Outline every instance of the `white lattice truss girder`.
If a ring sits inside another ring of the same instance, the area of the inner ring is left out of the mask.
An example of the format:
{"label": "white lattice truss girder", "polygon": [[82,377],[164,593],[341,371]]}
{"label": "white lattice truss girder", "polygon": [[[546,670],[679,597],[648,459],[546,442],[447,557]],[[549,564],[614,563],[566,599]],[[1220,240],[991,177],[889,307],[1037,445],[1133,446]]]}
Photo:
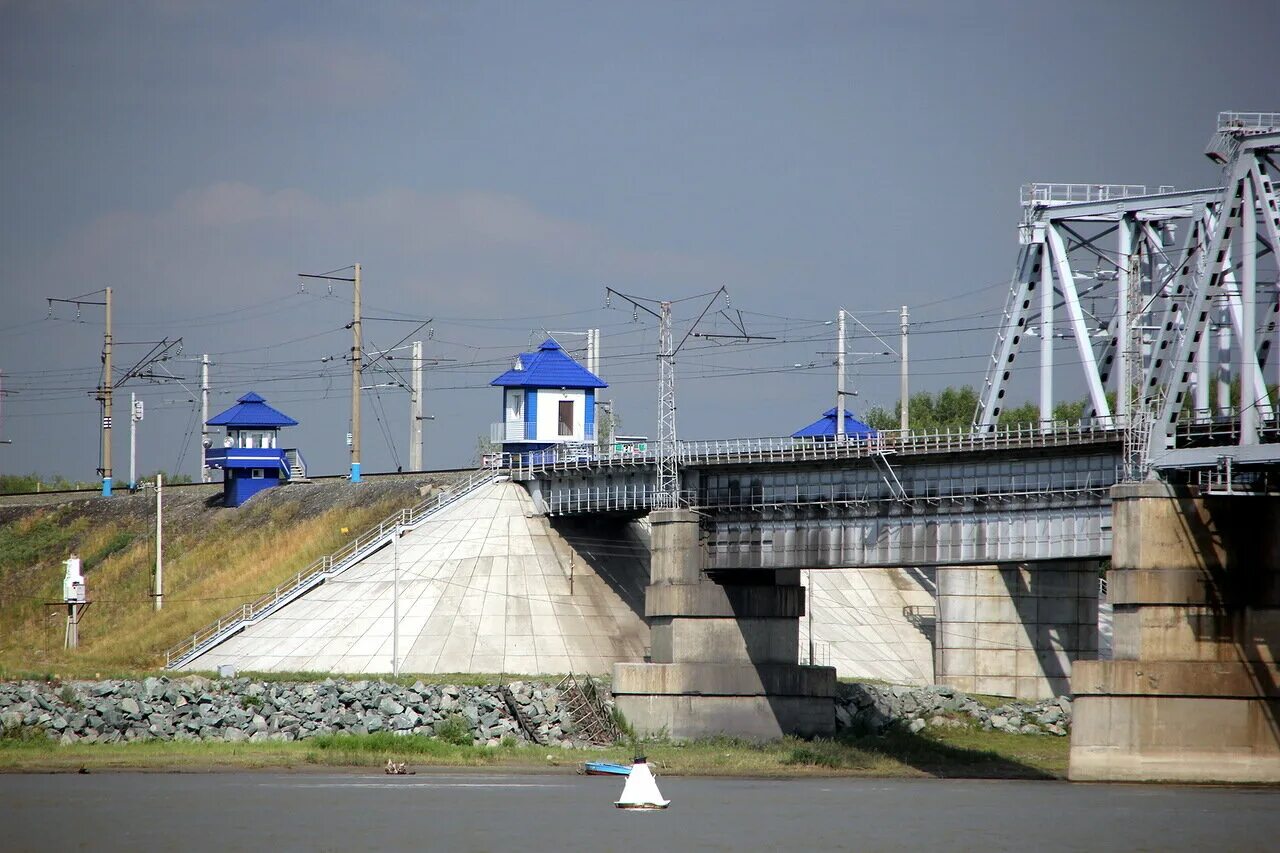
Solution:
{"label": "white lattice truss girder", "polygon": [[[1173,447],[1175,428],[1194,378],[1205,374],[1198,360],[1200,348],[1209,345],[1211,316],[1215,305],[1226,305],[1232,329],[1236,334],[1236,356],[1241,384],[1241,444],[1257,443],[1259,418],[1268,417],[1272,411],[1262,376],[1262,366],[1254,310],[1257,293],[1256,265],[1259,257],[1280,248],[1280,213],[1272,177],[1276,168],[1273,158],[1280,145],[1280,130],[1274,128],[1222,127],[1210,150],[1210,156],[1224,162],[1227,180],[1217,211],[1211,211],[1188,260],[1180,271],[1188,286],[1180,295],[1186,303],[1173,302],[1168,321],[1160,326],[1158,344],[1144,392],[1152,396],[1162,390],[1160,407],[1150,438],[1148,455]],[[1274,310],[1268,328],[1274,331]]]}
{"label": "white lattice truss girder", "polygon": [[[1144,357],[1127,343],[1133,324],[1160,310],[1168,284],[1178,268],[1170,249],[1178,222],[1195,219],[1204,206],[1219,198],[1220,188],[1117,197],[1115,188],[1090,201],[1087,192],[1067,195],[1085,201],[1025,203],[1021,230],[1021,251],[974,420],[977,431],[993,431],[1006,404],[1006,396],[1024,337],[1029,333],[1040,338],[1040,413],[1043,429],[1051,429],[1055,373],[1053,340],[1058,336],[1074,339],[1076,360],[1088,398],[1087,416],[1106,426],[1122,426],[1130,408],[1131,390],[1125,387],[1123,364]],[[1129,293],[1134,288],[1144,295],[1143,310],[1130,324]],[[1065,308],[1067,333],[1055,333],[1055,313]],[[1112,306],[1110,312],[1086,310],[1084,299]],[[1136,281],[1132,281],[1130,255],[1136,253],[1142,260]],[[1105,392],[1111,384],[1117,395],[1114,414]],[[1045,199],[1034,184],[1024,199]],[[1145,192],[1143,187],[1123,187],[1128,192]],[[1114,238],[1114,249],[1102,242]],[[1087,227],[1099,233],[1082,234]],[[1114,292],[1106,287],[1114,280]]]}
{"label": "white lattice truss girder", "polygon": [[[1257,261],[1280,248],[1280,216],[1273,180],[1280,125],[1255,125],[1250,121],[1280,121],[1276,114],[1223,113],[1208,155],[1225,165],[1226,187],[1148,195],[1138,186],[1033,185],[1023,191],[1022,248],[974,420],[978,432],[996,429],[1024,335],[1040,336],[1040,409],[1043,428],[1049,428],[1054,402],[1054,337],[1071,337],[1089,404],[1085,415],[1098,425],[1126,427],[1132,411],[1147,411],[1154,424],[1148,441],[1152,449],[1169,445],[1189,387],[1196,388],[1195,417],[1209,417],[1209,369],[1215,356],[1209,333],[1212,310],[1222,313],[1218,359],[1241,379],[1243,442],[1256,441],[1258,424],[1275,416],[1263,374],[1280,322],[1280,287],[1258,295]],[[1065,307],[1067,333],[1054,333],[1054,313]],[[1259,301],[1265,306],[1261,324],[1254,314]],[[1115,412],[1111,410],[1105,393],[1115,391]],[[1141,388],[1131,381],[1141,371]],[[1096,310],[1100,300],[1112,310]],[[1114,235],[1114,249],[1103,244]],[[1227,380],[1219,379],[1220,397]],[[1114,293],[1104,286],[1114,279]]]}

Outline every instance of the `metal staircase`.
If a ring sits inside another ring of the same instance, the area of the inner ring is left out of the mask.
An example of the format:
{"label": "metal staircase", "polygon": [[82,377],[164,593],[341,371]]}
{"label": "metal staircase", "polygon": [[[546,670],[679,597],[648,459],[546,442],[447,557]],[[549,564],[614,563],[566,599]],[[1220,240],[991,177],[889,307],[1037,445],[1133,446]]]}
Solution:
{"label": "metal staircase", "polygon": [[300,483],[310,482],[307,476],[305,459],[302,455],[299,450],[292,448],[285,451],[285,456],[288,469],[288,478],[289,482]]}
{"label": "metal staircase", "polygon": [[295,576],[253,602],[244,604],[204,627],[165,652],[165,666],[169,669],[179,669],[241,631],[267,617],[326,581],[360,562],[391,542],[393,536],[415,529],[434,515],[482,487],[507,478],[506,474],[496,469],[486,469],[411,508],[398,511],[362,534],[335,553],[321,557]]}

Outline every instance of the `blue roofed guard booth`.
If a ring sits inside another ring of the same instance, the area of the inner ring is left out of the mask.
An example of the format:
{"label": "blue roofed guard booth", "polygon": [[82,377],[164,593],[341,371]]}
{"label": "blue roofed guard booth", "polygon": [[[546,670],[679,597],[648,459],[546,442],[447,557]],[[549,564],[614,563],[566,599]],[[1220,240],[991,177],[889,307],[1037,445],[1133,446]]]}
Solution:
{"label": "blue roofed guard booth", "polygon": [[[819,420],[793,433],[791,437],[810,439],[816,441],[825,441],[836,440],[837,434],[836,407],[827,410]],[[865,423],[856,419],[848,410],[844,411],[846,437],[850,439],[860,439],[871,438],[877,436],[877,431]]]}
{"label": "blue roofed guard booth", "polygon": [[536,351],[517,355],[513,367],[492,381],[491,385],[503,388],[502,422],[492,424],[491,439],[507,453],[528,453],[555,448],[585,447],[596,442],[595,402],[597,390],[608,385],[568,355],[555,339],[547,338]]}
{"label": "blue roofed guard booth", "polygon": [[296,426],[298,422],[267,404],[264,398],[252,392],[238,398],[237,404],[207,421],[208,426],[225,427],[226,433],[221,446],[205,448],[205,459],[207,467],[223,469],[224,506],[237,507],[259,492],[285,482],[306,480],[306,463],[298,449],[278,447],[278,432],[281,427]]}

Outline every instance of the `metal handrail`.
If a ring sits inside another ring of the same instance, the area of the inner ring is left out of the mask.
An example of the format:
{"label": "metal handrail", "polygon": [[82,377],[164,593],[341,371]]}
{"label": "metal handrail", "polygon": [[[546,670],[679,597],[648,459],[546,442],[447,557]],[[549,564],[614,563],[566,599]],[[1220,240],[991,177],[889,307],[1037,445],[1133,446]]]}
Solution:
{"label": "metal handrail", "polygon": [[231,634],[326,578],[344,570],[380,548],[398,531],[415,528],[428,517],[450,505],[476,489],[497,479],[502,473],[494,468],[473,473],[460,487],[453,486],[411,508],[396,511],[331,554],[322,556],[297,573],[293,579],[281,584],[252,602],[243,604],[197,631],[165,652],[165,668],[176,668],[216,644],[222,636]]}
{"label": "metal handrail", "polygon": [[[1070,444],[1094,444],[1120,442],[1124,430],[1102,426],[1055,423],[1044,427],[1037,425],[1020,425],[989,432],[967,430],[913,431],[882,431],[871,437],[849,438],[844,441],[799,439],[790,436],[712,440],[682,440],[677,443],[678,462],[683,466],[753,462],[789,462],[868,458],[890,454],[901,455],[1046,447]],[[562,458],[552,449],[533,454],[502,454],[497,462],[518,477],[530,477],[540,472],[652,466],[656,461],[656,454],[577,453],[571,458]]]}

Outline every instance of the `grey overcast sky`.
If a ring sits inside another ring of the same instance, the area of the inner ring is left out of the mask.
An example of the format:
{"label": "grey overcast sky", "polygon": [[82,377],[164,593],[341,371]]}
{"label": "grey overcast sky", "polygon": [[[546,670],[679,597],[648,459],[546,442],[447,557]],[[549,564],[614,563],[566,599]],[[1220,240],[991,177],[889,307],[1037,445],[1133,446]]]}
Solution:
{"label": "grey overcast sky", "polygon": [[[114,287],[118,342],[182,336],[184,352],[163,366],[195,390],[200,353],[213,354],[213,413],[253,389],[302,422],[283,443],[304,449],[314,472],[346,470],[350,290],[299,286],[294,274],[363,262],[367,316],[433,319],[427,357],[446,360],[428,372],[427,466],[465,465],[500,407],[489,381],[546,332],[602,328],[603,373],[629,434],[655,431],[655,327],[602,304],[604,285],[645,296],[680,298],[726,285],[753,330],[781,340],[737,348],[691,344],[678,361],[679,431],[686,438],[789,434],[833,404],[830,319],[842,304],[877,331],[895,328],[897,305],[912,305],[912,390],[981,383],[1017,249],[1018,185],[1036,180],[1213,186],[1220,174],[1201,153],[1220,109],[1280,110],[1280,10],[1272,0],[1222,2],[865,0],[860,2],[301,2],[0,0],[0,191],[5,203],[0,239],[0,364],[5,383],[0,470],[95,479],[101,308],[47,310],[45,299]],[[139,434],[139,469],[199,471],[198,430],[189,392],[176,383],[128,382],[149,407]],[[366,471],[407,463],[407,394],[384,387],[364,403]],[[859,411],[897,401],[896,364],[863,356],[850,372]],[[415,326],[370,319],[366,346],[390,347]],[[128,477],[127,410],[116,406],[116,482]],[[126,368],[146,347],[120,345],[115,364]],[[1014,401],[1035,395],[1029,375],[1015,388]],[[1061,358],[1061,382],[1072,392],[1070,358]],[[851,350],[883,349],[863,333]]]}

